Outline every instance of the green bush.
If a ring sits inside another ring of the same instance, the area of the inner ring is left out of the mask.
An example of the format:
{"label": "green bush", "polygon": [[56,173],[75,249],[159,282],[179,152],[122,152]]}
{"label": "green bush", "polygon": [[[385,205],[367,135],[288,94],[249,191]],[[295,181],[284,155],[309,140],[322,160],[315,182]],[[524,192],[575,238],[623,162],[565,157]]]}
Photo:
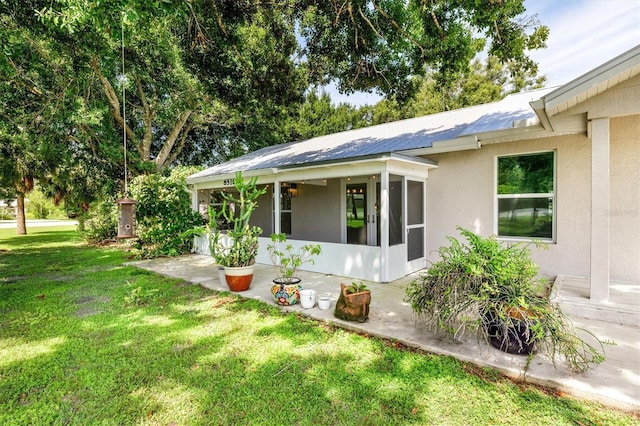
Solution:
{"label": "green bush", "polygon": [[131,183],[130,197],[136,200],[136,232],[138,239],[135,244],[140,251],[140,257],[147,258],[161,256],[173,256],[188,253],[192,246],[192,237],[186,236],[184,232],[202,224],[202,218],[199,213],[192,210],[190,196],[186,189],[185,175],[188,174],[182,169],[175,169],[168,177],[157,174],[137,176]]}
{"label": "green bush", "polygon": [[100,243],[115,240],[117,233],[118,208],[114,199],[107,199],[93,204],[89,210],[84,224],[85,228],[81,233],[84,240],[90,243]]}
{"label": "green bush", "polygon": [[559,306],[550,302],[544,280],[537,279],[538,267],[531,259],[529,247],[520,243],[502,243],[494,237],[484,238],[462,228],[458,228],[466,243],[449,236],[450,245],[439,249],[440,259],[407,287],[405,301],[409,303],[414,311],[431,329],[457,337],[467,329],[481,332],[488,338],[492,327],[497,327],[504,336],[514,335],[509,331],[525,326],[529,331],[524,341],[517,342],[521,348],[527,345],[535,345],[546,353],[554,364],[559,358],[572,370],[582,373],[604,361],[602,344],[593,334],[594,346],[578,337],[569,318],[561,312]]}

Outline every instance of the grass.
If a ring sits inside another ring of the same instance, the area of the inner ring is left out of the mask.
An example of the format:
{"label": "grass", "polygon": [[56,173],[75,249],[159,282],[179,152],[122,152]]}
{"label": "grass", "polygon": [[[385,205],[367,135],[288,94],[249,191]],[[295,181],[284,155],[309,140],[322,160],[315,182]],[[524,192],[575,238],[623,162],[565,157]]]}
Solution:
{"label": "grass", "polygon": [[28,236],[16,237],[13,230],[0,230],[0,425],[93,425],[202,425],[206,424],[297,425],[421,425],[428,424],[463,425],[503,424],[540,425],[637,424],[639,417],[594,404],[559,396],[548,390],[514,383],[493,370],[483,369],[449,358],[408,350],[394,343],[362,336],[280,311],[270,305],[208,290],[174,279],[166,278],[122,264],[127,255],[117,249],[85,246],[72,228],[33,228]]}

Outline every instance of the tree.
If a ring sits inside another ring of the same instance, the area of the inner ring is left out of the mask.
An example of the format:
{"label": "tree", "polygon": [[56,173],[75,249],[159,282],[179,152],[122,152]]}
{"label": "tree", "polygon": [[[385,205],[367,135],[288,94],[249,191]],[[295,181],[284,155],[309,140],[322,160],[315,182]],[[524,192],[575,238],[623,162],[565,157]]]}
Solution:
{"label": "tree", "polygon": [[0,156],[0,186],[10,189],[17,200],[17,234],[22,235],[27,233],[24,208],[25,195],[33,189],[34,181],[50,172],[60,160],[66,156],[66,143],[71,134],[69,125],[75,109],[73,105],[78,85],[67,77],[73,74],[74,56],[52,33],[39,25],[34,16],[19,14],[22,6],[32,6],[32,2],[5,1],[0,6],[0,43],[2,50],[0,57]]}
{"label": "tree", "polygon": [[[389,103],[352,119],[350,108],[342,106],[331,129],[376,121],[377,117],[396,118],[393,101],[401,105],[420,87],[412,77],[435,72],[442,82],[465,73],[472,58],[485,47],[517,77],[536,68],[526,51],[544,46],[548,30],[533,19],[524,17],[523,0],[477,2],[473,1],[361,0],[340,1],[292,0],[278,2],[211,0],[24,0],[5,0],[0,5],[2,56],[2,119],[0,137],[9,160],[3,160],[3,183],[23,195],[35,177],[52,184],[51,193],[59,195],[80,205],[98,195],[100,188],[78,184],[87,175],[123,179],[123,132],[130,145],[128,169],[136,174],[165,169],[174,163],[202,160],[208,162],[223,160],[257,148],[289,140],[291,117],[296,117],[307,87],[335,80],[341,91],[374,90],[389,96]],[[101,173],[82,165],[91,159],[105,159],[97,163]],[[122,45],[126,68],[122,72]]]}

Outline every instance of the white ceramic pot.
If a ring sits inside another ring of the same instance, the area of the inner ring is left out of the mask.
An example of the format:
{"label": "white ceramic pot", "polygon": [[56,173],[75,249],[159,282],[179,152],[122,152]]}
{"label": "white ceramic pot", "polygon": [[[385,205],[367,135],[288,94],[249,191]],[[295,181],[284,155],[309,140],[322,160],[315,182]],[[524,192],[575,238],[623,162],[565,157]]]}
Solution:
{"label": "white ceramic pot", "polygon": [[318,305],[319,309],[324,310],[330,309],[331,305],[331,301],[330,297],[323,296],[318,298]]}
{"label": "white ceramic pot", "polygon": [[300,290],[299,295],[300,293],[300,301],[302,308],[309,309],[309,308],[313,308],[315,304],[316,295],[316,291],[311,289],[303,289],[305,290]]}

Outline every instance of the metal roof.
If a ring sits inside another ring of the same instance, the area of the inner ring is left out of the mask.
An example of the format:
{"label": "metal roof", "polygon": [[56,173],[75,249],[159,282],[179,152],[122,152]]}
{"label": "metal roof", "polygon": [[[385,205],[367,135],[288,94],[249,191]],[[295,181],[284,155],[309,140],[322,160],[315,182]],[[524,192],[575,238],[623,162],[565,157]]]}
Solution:
{"label": "metal roof", "polygon": [[462,138],[489,132],[512,129],[520,122],[537,119],[529,103],[539,99],[552,89],[541,89],[532,91],[509,95],[501,101],[372,126],[318,137],[303,141],[270,146],[247,154],[232,160],[212,167],[190,176],[188,181],[205,177],[247,171],[307,165],[318,163],[337,162],[364,157],[429,148],[436,142],[453,141]]}

